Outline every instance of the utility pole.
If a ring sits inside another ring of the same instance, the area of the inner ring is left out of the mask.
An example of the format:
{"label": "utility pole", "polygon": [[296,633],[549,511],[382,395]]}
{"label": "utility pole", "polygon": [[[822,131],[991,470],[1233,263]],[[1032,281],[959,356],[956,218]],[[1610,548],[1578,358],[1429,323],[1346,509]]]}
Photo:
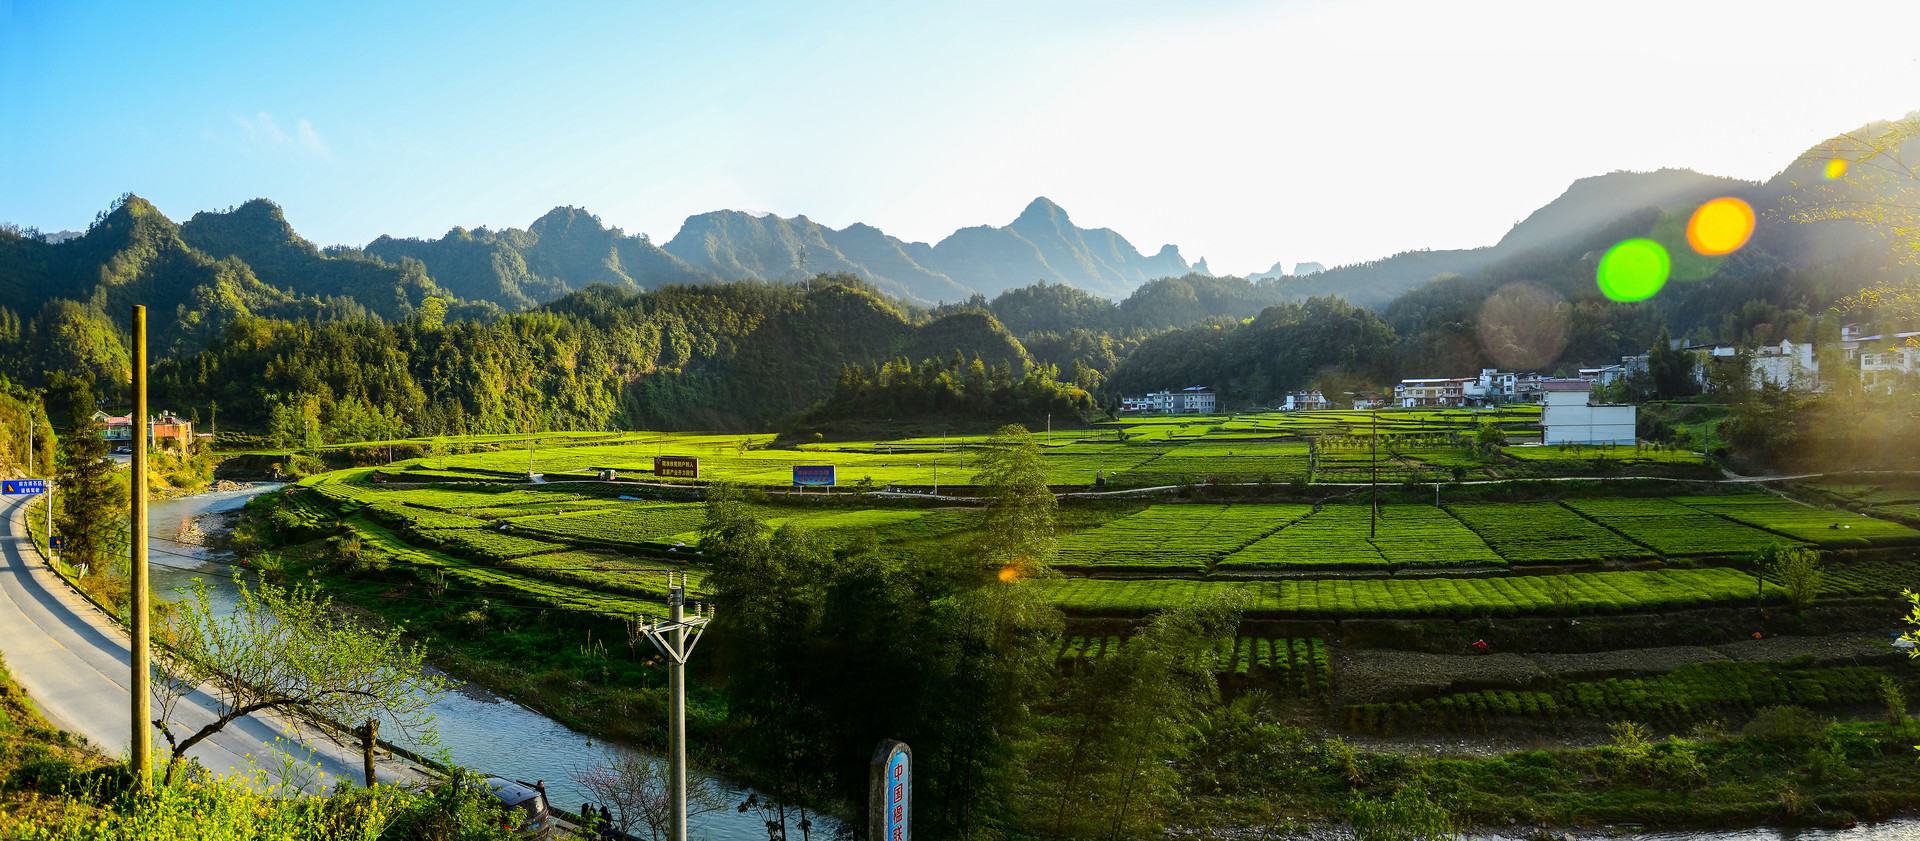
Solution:
{"label": "utility pole", "polygon": [[[132,440],[130,491],[130,540],[131,738],[129,749],[135,780],[143,790],[149,786],[152,774],[149,645],[150,598],[148,572],[147,469],[147,435],[134,433]],[[146,308],[135,304],[132,308],[132,359],[133,423],[145,425],[147,419],[147,349]]]}
{"label": "utility pole", "polygon": [[669,572],[668,620],[642,626],[640,630],[668,660],[669,680],[669,793],[671,804],[670,829],[666,841],[687,841],[687,764],[685,744],[685,664],[706,625],[712,618],[711,612],[698,609],[692,617],[685,614],[686,577],[681,572],[678,586],[673,583],[674,573]]}
{"label": "utility pole", "polygon": [[1051,440],[1051,415],[1049,411],[1046,417],[1046,440],[1049,444]]}
{"label": "utility pole", "polygon": [[1379,438],[1377,422],[1378,418],[1377,408],[1371,415],[1372,427],[1371,446],[1372,480],[1370,510],[1370,539],[1377,536],[1378,506],[1378,442]]}

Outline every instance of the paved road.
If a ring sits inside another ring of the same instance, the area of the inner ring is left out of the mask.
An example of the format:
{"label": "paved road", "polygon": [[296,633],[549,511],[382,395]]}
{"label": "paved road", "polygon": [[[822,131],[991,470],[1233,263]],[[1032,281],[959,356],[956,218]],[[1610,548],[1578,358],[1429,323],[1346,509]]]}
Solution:
{"label": "paved road", "polygon": [[[0,591],[0,651],[14,677],[53,725],[82,737],[106,754],[124,757],[129,741],[130,648],[125,631],[50,572],[28,542],[22,517],[28,497],[0,497]],[[222,732],[200,743],[187,754],[218,774],[259,769],[279,781],[285,756],[297,757],[301,771],[285,775],[286,780],[318,793],[342,777],[359,782],[361,767],[357,747],[338,746],[312,730],[297,730],[289,740],[290,723],[276,716],[253,715],[229,724]],[[171,719],[181,738],[215,719],[212,699],[200,691],[182,701]],[[381,759],[376,772],[384,782],[412,782],[422,778],[415,769],[391,759]],[[157,750],[167,746],[157,729],[152,738]]]}

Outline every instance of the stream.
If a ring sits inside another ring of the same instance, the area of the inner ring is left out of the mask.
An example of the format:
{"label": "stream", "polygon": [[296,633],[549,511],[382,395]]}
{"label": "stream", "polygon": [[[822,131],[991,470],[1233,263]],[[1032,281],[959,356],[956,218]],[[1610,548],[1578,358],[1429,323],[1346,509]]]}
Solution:
{"label": "stream", "polygon": [[[591,798],[570,777],[599,759],[605,750],[626,750],[600,742],[469,682],[448,693],[433,706],[440,748],[457,764],[483,772],[520,780],[544,782],[553,805],[572,811]],[[205,581],[215,608],[231,612],[238,600],[233,568],[215,562],[225,554],[202,545],[227,527],[227,515],[243,506],[252,497],[279,489],[279,484],[257,483],[240,490],[212,492],[150,503],[150,577],[156,599],[177,600],[196,577]],[[744,800],[748,792],[720,781],[727,808],[689,818],[689,837],[714,841],[762,841],[768,832],[755,813],[738,813],[732,806]],[[816,834],[836,828],[830,818],[815,817]],[[435,756],[437,751],[420,750],[424,755]],[[412,750],[420,746],[401,742]]]}

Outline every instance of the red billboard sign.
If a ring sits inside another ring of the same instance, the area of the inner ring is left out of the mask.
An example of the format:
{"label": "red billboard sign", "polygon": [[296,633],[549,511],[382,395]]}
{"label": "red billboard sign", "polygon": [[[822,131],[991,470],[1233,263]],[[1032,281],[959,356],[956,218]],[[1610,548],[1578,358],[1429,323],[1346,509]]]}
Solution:
{"label": "red billboard sign", "polygon": [[680,478],[699,479],[699,458],[690,456],[657,456],[654,460],[654,472],[657,478]]}

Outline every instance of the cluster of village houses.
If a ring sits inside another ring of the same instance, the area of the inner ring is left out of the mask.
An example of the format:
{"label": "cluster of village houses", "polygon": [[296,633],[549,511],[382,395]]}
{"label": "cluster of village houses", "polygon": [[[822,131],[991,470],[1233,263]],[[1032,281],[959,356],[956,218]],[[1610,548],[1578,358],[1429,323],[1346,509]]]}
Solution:
{"label": "cluster of village houses", "polygon": [[[1462,408],[1517,403],[1543,403],[1542,423],[1546,430],[1544,443],[1634,444],[1635,407],[1595,402],[1591,390],[1648,370],[1649,354],[1623,357],[1618,365],[1579,369],[1576,377],[1557,377],[1482,369],[1477,376],[1450,378],[1408,378],[1395,385],[1391,396],[1367,392],[1356,393],[1338,405],[1317,389],[1286,394],[1277,407],[1281,411],[1322,410],[1347,407],[1362,410],[1392,406],[1406,408]],[[1713,370],[1746,356],[1750,383],[1756,387],[1768,385],[1792,391],[1817,391],[1824,387],[1813,344],[1785,339],[1748,348],[1728,343],[1673,346],[1696,355],[1695,375],[1702,390],[1710,390]],[[1892,391],[1895,382],[1920,372],[1920,332],[1879,333],[1860,323],[1843,326],[1838,350],[1847,369],[1857,373],[1864,389]],[[1216,396],[1209,386],[1193,387],[1122,399],[1121,412],[1212,413]]]}
{"label": "cluster of village houses", "polygon": [[[192,423],[171,412],[163,410],[149,419],[148,426],[149,444],[156,447],[171,446],[185,451],[190,443],[199,440],[211,441],[213,436],[209,433],[194,434]],[[102,411],[96,411],[92,417],[100,427],[102,436],[117,451],[130,452],[135,424],[132,415],[112,416]]]}

